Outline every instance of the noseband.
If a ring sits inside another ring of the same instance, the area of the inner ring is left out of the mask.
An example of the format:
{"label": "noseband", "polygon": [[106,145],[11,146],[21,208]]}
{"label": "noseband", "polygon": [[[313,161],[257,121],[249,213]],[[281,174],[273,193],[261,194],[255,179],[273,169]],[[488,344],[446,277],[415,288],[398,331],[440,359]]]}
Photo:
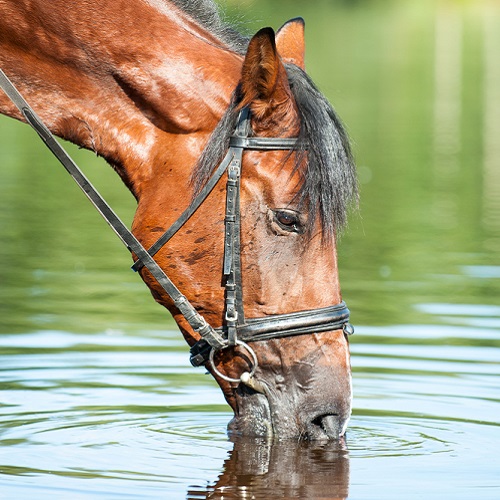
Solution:
{"label": "noseband", "polygon": [[[218,376],[231,382],[244,381],[228,377],[217,370],[214,361],[214,354],[227,348],[242,346],[252,357],[252,370],[246,377],[253,375],[258,365],[257,355],[247,343],[342,329],[347,336],[355,332],[349,322],[349,311],[344,302],[329,307],[249,319],[244,315],[240,251],[241,214],[240,209],[240,182],[243,150],[295,150],[299,145],[297,138],[280,138],[250,137],[250,111],[245,107],[240,113],[235,131],[231,137],[227,154],[204,187],[173,225],[147,251],[140,243],[96,190],[3,72],[0,69],[0,86],[83,191],[122,241],[137,259],[132,268],[135,272],[145,266],[170,298],[191,327],[202,338],[190,348],[190,360],[193,366],[199,366],[209,362]],[[172,282],[156,262],[153,257],[190,218],[208,196],[225,172],[227,172],[224,254],[223,259],[223,272],[225,284],[225,324],[217,329],[210,326]]]}

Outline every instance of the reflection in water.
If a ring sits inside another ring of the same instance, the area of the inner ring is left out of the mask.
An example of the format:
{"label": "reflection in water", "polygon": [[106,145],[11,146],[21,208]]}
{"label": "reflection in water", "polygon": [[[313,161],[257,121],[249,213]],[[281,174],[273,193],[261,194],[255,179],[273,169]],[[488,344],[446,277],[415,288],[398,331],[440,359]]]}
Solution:
{"label": "reflection in water", "polygon": [[433,202],[433,214],[435,223],[442,229],[454,228],[458,223],[457,217],[458,205],[454,198],[446,195],[450,190],[450,182],[455,192],[458,177],[461,141],[462,95],[461,80],[460,76],[462,71],[462,19],[457,10],[447,4],[446,8],[438,9],[435,22],[435,50],[434,73],[435,98],[434,105],[434,154],[435,198]]}
{"label": "reflection in water", "polygon": [[[500,231],[500,95],[500,66],[498,62],[498,47],[500,43],[500,33],[498,26],[500,19],[500,11],[484,10],[484,91],[483,95],[484,107],[484,147],[484,175],[483,179],[484,193],[484,206],[483,223],[488,230]],[[495,245],[488,245],[497,251],[500,246],[500,236]]]}
{"label": "reflection in water", "polygon": [[435,135],[434,140],[438,166],[443,162],[448,163],[450,169],[457,168],[458,156],[460,149],[461,101],[462,90],[461,85],[462,81],[460,77],[462,69],[462,19],[458,12],[449,7],[445,9],[439,9],[436,15],[435,26],[435,55],[434,68],[435,88],[434,119]]}
{"label": "reflection in water", "polygon": [[223,471],[215,485],[207,487],[204,492],[193,488],[188,492],[187,499],[204,498],[208,499],[277,498],[326,499],[330,500],[347,498],[349,489],[349,456],[345,443],[321,443],[288,441],[274,442],[261,439],[243,438],[234,438],[234,447],[224,464]]}

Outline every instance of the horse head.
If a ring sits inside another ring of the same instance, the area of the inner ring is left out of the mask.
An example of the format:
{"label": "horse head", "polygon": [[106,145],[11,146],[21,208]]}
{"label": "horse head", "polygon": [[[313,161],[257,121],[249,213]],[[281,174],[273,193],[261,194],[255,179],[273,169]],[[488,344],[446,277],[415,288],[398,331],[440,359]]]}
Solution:
{"label": "horse head", "polygon": [[[215,377],[235,415],[229,429],[245,435],[334,440],[343,435],[351,412],[351,381],[349,350],[345,327],[349,312],[341,301],[336,254],[336,237],[345,220],[349,200],[356,197],[356,181],[348,141],[337,115],[304,71],[304,22],[298,18],[287,23],[275,34],[269,27],[259,31],[250,41],[239,36],[237,43],[228,45],[221,34],[229,32],[214,15],[211,29],[203,11],[199,23],[189,10],[213,7],[212,2],[146,2],[142,1],[78,3],[69,7],[64,0],[35,0],[29,5],[11,0],[0,4],[1,51],[0,64],[22,90],[53,133],[102,155],[117,171],[139,202],[132,229],[138,240],[148,249],[210,183],[219,164],[228,161],[227,177],[220,174],[198,208],[153,258],[212,329],[219,346],[214,348],[186,318],[178,305],[145,267],[140,272],[156,300],[170,310],[192,350],[197,364],[203,364]],[[20,119],[24,119],[4,95],[0,95],[0,112]],[[25,25],[38,34],[28,45],[25,40]]]}
{"label": "horse head", "polygon": [[[243,109],[250,112],[248,137],[297,140],[297,147],[286,148],[272,146],[247,150],[242,154],[239,226],[240,240],[236,249],[241,283],[241,300],[240,323],[284,317],[296,313],[314,311],[341,303],[335,241],[337,230],[345,221],[347,203],[357,192],[348,141],[335,113],[304,72],[304,39],[303,20],[289,21],[276,35],[270,27],[260,30],[250,41],[242,62],[241,77],[230,104],[191,175],[196,193],[200,191],[223,159]],[[335,439],[343,435],[351,412],[351,375],[347,336],[341,326],[325,328],[323,324],[317,331],[312,327],[304,334],[249,338],[249,345],[235,345],[213,354],[207,369],[214,375],[235,415],[229,428],[244,435],[273,436],[280,438]],[[202,207],[158,255],[159,262],[170,271],[196,309],[214,326],[228,326],[227,279],[222,269],[225,243],[226,186],[223,178],[203,203]],[[199,343],[199,337],[144,270],[143,277],[149,284],[157,300],[170,309],[190,346]],[[142,220],[136,226],[145,227]]]}

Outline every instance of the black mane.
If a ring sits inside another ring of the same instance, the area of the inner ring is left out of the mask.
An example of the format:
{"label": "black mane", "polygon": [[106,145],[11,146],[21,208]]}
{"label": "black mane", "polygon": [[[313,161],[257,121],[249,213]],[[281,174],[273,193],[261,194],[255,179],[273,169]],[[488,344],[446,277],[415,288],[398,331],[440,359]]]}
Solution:
{"label": "black mane", "polygon": [[[298,108],[300,119],[300,144],[306,144],[307,154],[297,154],[296,170],[300,173],[302,182],[299,191],[299,204],[308,210],[311,230],[318,215],[325,236],[330,237],[339,229],[345,226],[350,202],[357,201],[357,183],[354,163],[347,134],[337,114],[306,73],[294,65],[285,65],[291,89]],[[229,146],[229,139],[235,128],[238,116],[239,92],[236,88],[231,104],[214,131],[193,173],[193,182],[196,193],[202,188],[224,157]],[[229,47],[239,53],[245,54],[248,40],[221,18],[217,5],[211,0],[171,0],[179,7]]]}
{"label": "black mane", "polygon": [[174,4],[195,20],[217,38],[231,49],[240,54],[245,54],[249,39],[238,31],[227,21],[223,18],[223,14],[216,3],[212,0],[169,0]]}
{"label": "black mane", "polygon": [[302,172],[303,183],[299,192],[301,203],[306,204],[313,220],[317,211],[324,231],[328,235],[333,235],[336,229],[341,229],[346,225],[349,206],[351,201],[357,202],[358,196],[356,170],[348,136],[340,119],[324,95],[320,92],[307,74],[295,65],[286,65],[287,74],[292,92],[298,108],[300,119],[300,139],[307,147],[307,162],[298,161],[296,168]]}

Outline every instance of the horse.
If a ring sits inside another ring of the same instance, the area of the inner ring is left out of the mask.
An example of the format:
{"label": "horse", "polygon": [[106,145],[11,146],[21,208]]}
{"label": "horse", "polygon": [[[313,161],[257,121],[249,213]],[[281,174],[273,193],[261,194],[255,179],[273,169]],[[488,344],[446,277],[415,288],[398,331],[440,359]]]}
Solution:
{"label": "horse", "polygon": [[[157,302],[169,310],[192,351],[192,363],[204,366],[215,378],[234,414],[227,427],[230,433],[276,439],[342,440],[350,417],[352,399],[348,313],[340,293],[336,243],[351,206],[357,201],[356,173],[349,140],[338,115],[305,72],[305,30],[302,18],[289,20],[277,31],[265,27],[249,38],[225,22],[213,0],[102,0],[71,2],[64,0],[0,0],[0,67],[53,134],[98,154],[114,169],[138,202],[131,231],[150,259],[156,242],[202,196],[165,245],[154,249],[154,264],[181,293],[182,302],[168,293],[143,259],[135,266]],[[0,91],[0,113],[26,122],[26,116]],[[184,301],[192,308],[186,314]]]}

